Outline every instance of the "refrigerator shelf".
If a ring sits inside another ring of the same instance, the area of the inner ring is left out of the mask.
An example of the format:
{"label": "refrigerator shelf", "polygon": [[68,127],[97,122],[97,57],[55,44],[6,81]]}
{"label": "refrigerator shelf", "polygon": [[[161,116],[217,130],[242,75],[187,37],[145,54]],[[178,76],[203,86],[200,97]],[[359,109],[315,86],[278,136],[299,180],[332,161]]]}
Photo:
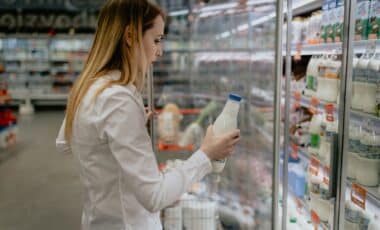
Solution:
{"label": "refrigerator shelf", "polygon": [[375,123],[376,125],[380,126],[380,117],[377,116],[373,114],[366,113],[359,111],[351,109],[351,117],[355,119],[355,120],[362,119],[368,119]]}
{"label": "refrigerator shelf", "polygon": [[[324,108],[326,104],[333,104],[334,106],[334,115],[337,115],[338,113],[338,108],[337,108],[339,105],[333,102],[327,102],[319,99],[319,104],[318,111],[320,112],[325,110],[325,108]],[[301,98],[300,104],[304,107],[309,108],[311,99],[312,99],[312,96],[308,96],[303,94]]]}
{"label": "refrigerator shelf", "polygon": [[[380,117],[377,116],[373,114],[366,113],[359,111],[351,109],[351,118],[355,120],[369,119],[375,123],[376,124],[380,125]],[[337,118],[338,114],[338,107],[339,105],[335,103],[332,103],[320,100],[319,109],[319,111],[324,111],[325,108],[323,107],[327,104],[333,104],[335,108],[334,109],[334,114]],[[301,106],[308,108],[310,104],[311,97],[310,96],[302,95],[301,101],[300,102]]]}
{"label": "refrigerator shelf", "polygon": [[[327,54],[331,53],[342,54],[342,44],[343,43],[340,42],[336,43],[330,43],[308,44],[302,44],[300,50],[297,51],[295,45],[291,45],[293,46],[292,48],[291,55],[305,55],[303,56],[312,55],[316,55]],[[355,41],[354,44],[354,53],[358,54],[363,53],[365,53],[369,46],[370,47],[379,47],[380,45],[380,40],[364,40],[360,41]]]}

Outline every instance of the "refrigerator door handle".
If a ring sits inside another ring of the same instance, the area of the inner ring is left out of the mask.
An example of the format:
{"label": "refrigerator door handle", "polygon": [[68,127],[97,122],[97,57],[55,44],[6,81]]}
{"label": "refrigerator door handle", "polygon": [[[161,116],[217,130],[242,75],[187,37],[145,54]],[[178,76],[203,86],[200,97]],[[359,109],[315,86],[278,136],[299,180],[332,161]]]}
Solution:
{"label": "refrigerator door handle", "polygon": [[331,141],[330,152],[330,159],[329,178],[329,197],[332,198],[336,198],[337,196],[337,188],[338,182],[337,173],[334,171],[339,167],[338,162],[339,156],[338,158],[339,152],[339,137],[338,133],[332,133],[330,141]]}

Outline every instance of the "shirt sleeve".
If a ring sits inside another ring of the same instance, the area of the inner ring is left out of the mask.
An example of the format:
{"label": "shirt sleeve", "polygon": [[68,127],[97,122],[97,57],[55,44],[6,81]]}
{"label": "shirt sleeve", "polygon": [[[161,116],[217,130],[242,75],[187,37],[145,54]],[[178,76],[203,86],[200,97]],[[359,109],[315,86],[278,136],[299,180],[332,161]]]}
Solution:
{"label": "shirt sleeve", "polygon": [[56,139],[56,148],[59,153],[66,154],[71,154],[71,149],[68,142],[66,140],[64,135],[65,125],[66,117],[63,121],[58,133],[58,135]]}
{"label": "shirt sleeve", "polygon": [[151,212],[156,212],[175,202],[193,183],[200,180],[211,171],[211,162],[204,152],[200,150],[197,151],[179,167],[164,173],[159,172],[156,159],[151,144],[150,138],[145,127],[145,123],[143,111],[135,100],[131,96],[123,92],[108,97],[99,111],[101,120],[97,126],[99,133],[107,139],[111,152],[120,166],[127,183],[131,186],[132,190],[140,203]]}

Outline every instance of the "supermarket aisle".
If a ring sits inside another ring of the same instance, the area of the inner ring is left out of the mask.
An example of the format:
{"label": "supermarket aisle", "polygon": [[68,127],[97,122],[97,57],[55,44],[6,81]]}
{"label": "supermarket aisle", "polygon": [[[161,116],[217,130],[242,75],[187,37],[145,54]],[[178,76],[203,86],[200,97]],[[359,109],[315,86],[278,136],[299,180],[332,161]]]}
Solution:
{"label": "supermarket aisle", "polygon": [[4,161],[0,162],[0,229],[3,230],[73,230],[80,229],[80,225],[82,194],[76,163],[71,155],[60,155],[55,150],[55,140],[56,134],[63,117],[63,111],[55,112],[40,112],[31,117],[19,117],[19,142],[13,154],[7,157]]}

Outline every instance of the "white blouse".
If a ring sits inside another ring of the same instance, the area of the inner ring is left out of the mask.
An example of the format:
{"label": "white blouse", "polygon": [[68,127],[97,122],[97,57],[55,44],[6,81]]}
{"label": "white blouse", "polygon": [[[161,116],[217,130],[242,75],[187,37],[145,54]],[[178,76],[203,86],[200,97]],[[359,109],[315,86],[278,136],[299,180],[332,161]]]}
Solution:
{"label": "white blouse", "polygon": [[81,103],[74,121],[72,140],[69,146],[64,137],[64,120],[56,141],[57,151],[64,153],[72,152],[79,162],[82,182],[84,186],[84,203],[82,219],[82,230],[140,230],[162,229],[159,214],[160,210],[172,204],[195,182],[200,180],[211,171],[211,162],[204,152],[198,150],[181,166],[161,174],[157,166],[155,155],[152,148],[151,141],[145,126],[147,119],[141,95],[133,85],[124,86],[114,85],[101,92],[96,100],[92,100],[97,90],[101,86],[111,78],[116,79],[120,77],[120,71],[113,71],[99,79],[92,85]]}

